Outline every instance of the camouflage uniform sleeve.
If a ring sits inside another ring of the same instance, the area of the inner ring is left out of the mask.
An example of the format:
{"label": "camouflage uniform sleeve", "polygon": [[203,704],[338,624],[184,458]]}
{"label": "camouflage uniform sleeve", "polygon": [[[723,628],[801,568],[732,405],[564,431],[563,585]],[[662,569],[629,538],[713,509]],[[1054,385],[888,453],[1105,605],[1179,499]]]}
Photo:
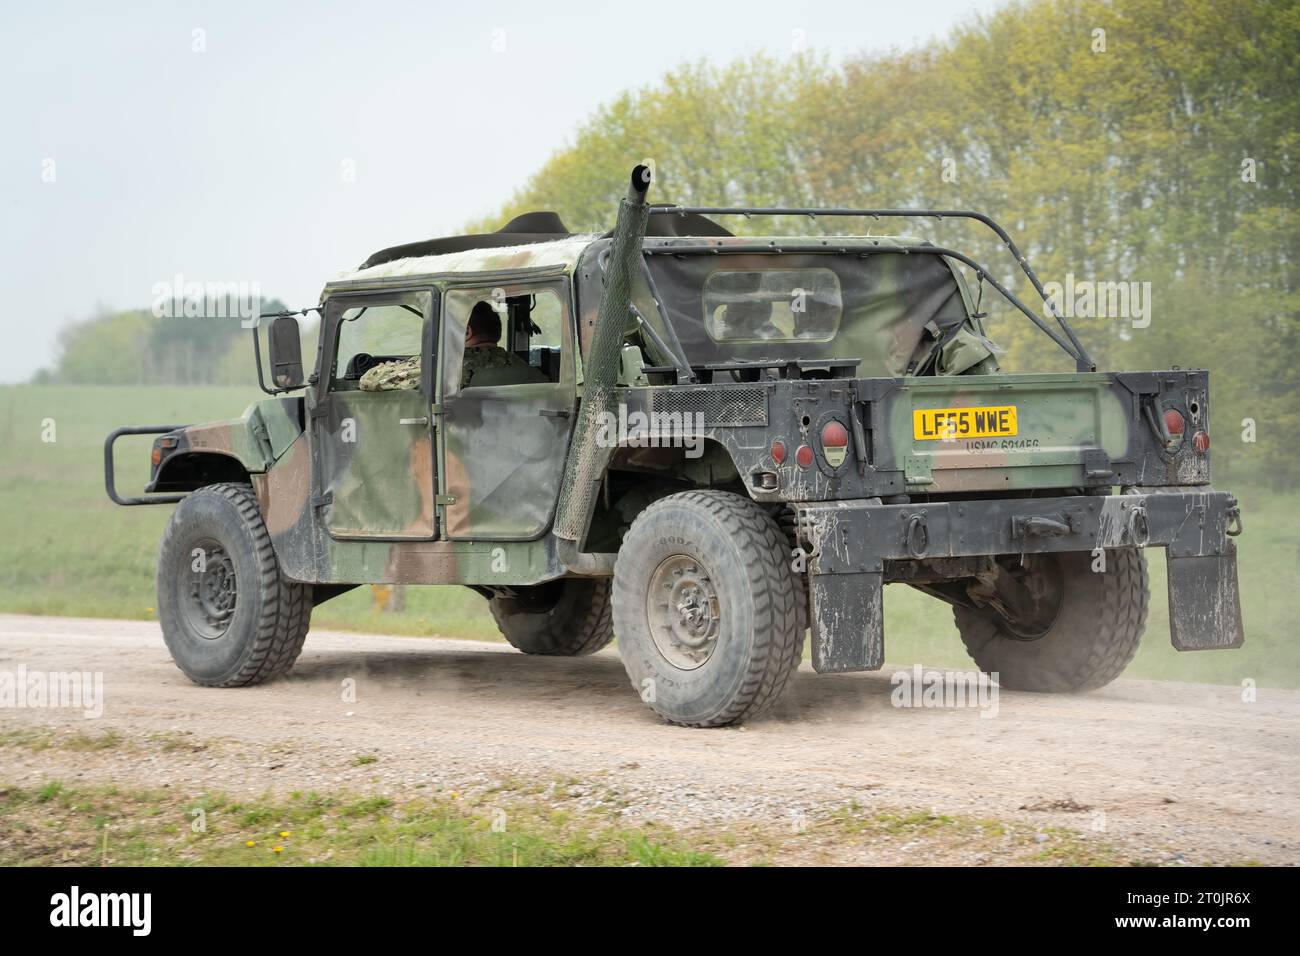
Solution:
{"label": "camouflage uniform sleeve", "polygon": [[415,389],[419,387],[420,377],[420,362],[417,355],[404,360],[383,363],[368,370],[362,375],[359,384],[360,390],[371,391],[406,389]]}

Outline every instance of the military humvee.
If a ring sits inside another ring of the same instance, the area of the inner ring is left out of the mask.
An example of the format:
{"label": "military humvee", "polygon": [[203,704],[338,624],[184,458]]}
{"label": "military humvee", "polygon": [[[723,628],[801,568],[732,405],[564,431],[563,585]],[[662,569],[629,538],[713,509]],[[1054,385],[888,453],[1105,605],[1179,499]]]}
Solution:
{"label": "military humvee", "polygon": [[[301,649],[314,606],[360,584],[458,584],[483,594],[505,638],[525,654],[587,655],[616,637],[633,688],[668,722],[712,727],[749,719],[771,707],[800,661],[806,633],[818,673],[876,669],[883,665],[882,585],[906,583],[952,605],[958,633],[977,665],[1011,689],[1071,692],[1111,682],[1133,657],[1148,613],[1147,548],[1166,548],[1172,644],[1181,650],[1239,646],[1243,638],[1233,537],[1242,531],[1237,501],[1210,486],[1207,373],[1187,370],[1099,373],[1064,317],[1037,313],[963,252],[919,240],[873,236],[741,238],[718,224],[727,215],[969,218],[993,229],[1049,307],[1042,285],[1008,234],[989,217],[967,211],[701,208],[647,205],[648,170],[638,166],[610,234],[570,236],[553,213],[526,214],[494,234],[430,240],[384,250],[324,288],[315,370],[304,379],[297,313],[276,315],[267,333],[272,395],[229,422],[118,429],[105,444],[108,495],[121,504],[178,502],[162,539],[157,571],[158,615],[173,659],[194,682],[214,686],[250,685],[287,673]],[[986,283],[1075,360],[1075,374],[1002,374],[977,303]],[[123,499],[112,486],[112,442],[134,433],[156,433],[147,496]],[[465,361],[484,346],[497,361]]]}

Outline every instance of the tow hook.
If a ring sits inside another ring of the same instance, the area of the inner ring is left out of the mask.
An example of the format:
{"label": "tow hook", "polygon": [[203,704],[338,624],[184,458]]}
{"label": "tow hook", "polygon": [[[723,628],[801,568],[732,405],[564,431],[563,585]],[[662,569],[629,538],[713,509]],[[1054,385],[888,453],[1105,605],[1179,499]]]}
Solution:
{"label": "tow hook", "polygon": [[1037,537],[1062,537],[1071,534],[1073,530],[1069,522],[1068,516],[1062,515],[1055,516],[1016,516],[1012,518],[1012,538]]}
{"label": "tow hook", "polygon": [[1243,528],[1242,518],[1239,505],[1235,503],[1227,509],[1225,516],[1225,533],[1227,536],[1234,537],[1241,535]]}
{"label": "tow hook", "polygon": [[904,534],[904,543],[910,555],[917,559],[924,557],[928,550],[928,528],[926,522],[926,510],[907,516],[907,522]]}
{"label": "tow hook", "polygon": [[1140,548],[1145,547],[1150,541],[1150,532],[1146,508],[1137,504],[1129,513],[1127,523],[1128,536],[1133,545]]}

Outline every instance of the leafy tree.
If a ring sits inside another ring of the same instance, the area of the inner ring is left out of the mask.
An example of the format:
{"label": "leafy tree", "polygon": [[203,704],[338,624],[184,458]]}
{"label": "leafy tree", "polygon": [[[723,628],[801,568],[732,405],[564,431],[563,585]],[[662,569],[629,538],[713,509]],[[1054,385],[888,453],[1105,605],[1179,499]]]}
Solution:
{"label": "leafy tree", "polygon": [[[644,156],[656,161],[656,198],[694,204],[905,206],[980,209],[1007,225],[1045,281],[1150,283],[1150,325],[1121,316],[1075,318],[1074,325],[1102,367],[1160,368],[1175,364],[1210,368],[1213,385],[1213,443],[1221,477],[1244,471],[1281,476],[1300,462],[1300,312],[1297,308],[1300,228],[1295,179],[1300,107],[1300,5],[1284,0],[1225,4],[1207,0],[1039,0],[1004,7],[919,50],[850,59],[837,67],[807,55],[781,60],[759,55],[723,66],[687,63],[652,87],[623,94],[599,111],[481,229],[529,209],[553,208],[576,230],[608,229],[627,167]],[[778,234],[886,229],[924,235],[965,250],[1032,304],[1033,291],[992,234],[957,222],[754,221],[727,221],[736,232]],[[1067,370],[1069,362],[1018,313],[995,306],[990,322],[1009,370]],[[1241,442],[1244,419],[1255,421],[1258,443]]]}

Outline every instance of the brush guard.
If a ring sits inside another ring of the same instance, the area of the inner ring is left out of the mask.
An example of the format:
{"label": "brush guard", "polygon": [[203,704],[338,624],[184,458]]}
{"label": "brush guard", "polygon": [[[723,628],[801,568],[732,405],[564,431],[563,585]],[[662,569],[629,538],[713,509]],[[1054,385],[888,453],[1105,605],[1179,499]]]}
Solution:
{"label": "brush guard", "polygon": [[116,504],[126,506],[173,504],[182,500],[186,495],[160,495],[140,497],[122,497],[115,488],[113,444],[122,436],[148,434],[165,434],[185,427],[178,425],[166,426],[127,426],[116,429],[107,437],[104,447],[104,471],[105,487],[108,497]]}

